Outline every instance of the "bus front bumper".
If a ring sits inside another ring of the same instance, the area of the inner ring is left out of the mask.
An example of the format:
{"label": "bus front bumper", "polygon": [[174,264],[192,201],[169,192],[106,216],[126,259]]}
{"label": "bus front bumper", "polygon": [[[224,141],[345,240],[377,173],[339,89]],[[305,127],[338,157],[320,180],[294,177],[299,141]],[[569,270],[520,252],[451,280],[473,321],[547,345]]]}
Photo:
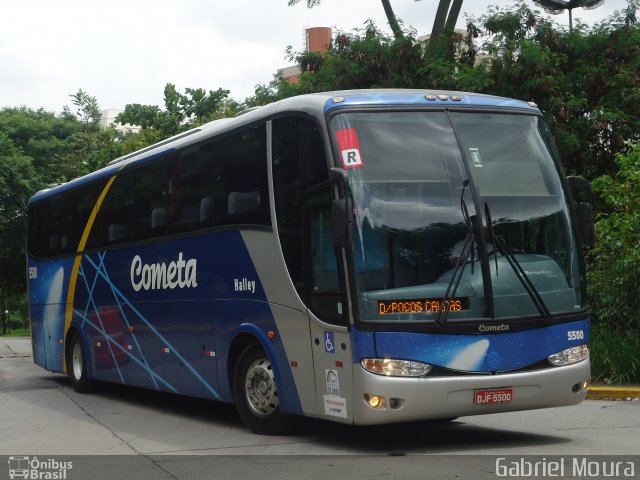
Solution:
{"label": "bus front bumper", "polygon": [[[444,419],[465,416],[525,410],[578,404],[586,397],[587,383],[590,377],[590,363],[588,359],[576,364],[533,371],[492,375],[481,375],[411,378],[387,377],[370,373],[361,368],[359,364],[354,364],[354,397],[353,420],[355,424],[366,425],[434,419]],[[476,403],[476,393],[480,390],[497,390],[499,403],[488,402],[481,404]],[[376,401],[371,402],[372,397],[377,397]],[[378,404],[372,408],[371,403]],[[511,392],[505,395],[500,392]]]}

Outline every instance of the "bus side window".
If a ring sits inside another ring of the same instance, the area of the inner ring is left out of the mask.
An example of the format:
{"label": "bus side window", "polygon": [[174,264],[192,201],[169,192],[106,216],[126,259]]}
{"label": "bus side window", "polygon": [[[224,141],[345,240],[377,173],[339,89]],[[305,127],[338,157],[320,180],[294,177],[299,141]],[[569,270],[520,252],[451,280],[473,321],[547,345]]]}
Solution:
{"label": "bus side window", "polygon": [[[215,146],[213,212],[215,226],[232,225],[270,225],[269,198],[268,192],[267,171],[266,129],[264,124],[248,129],[217,141]],[[203,197],[201,206],[206,212],[207,206],[207,199]]]}
{"label": "bus side window", "polygon": [[[106,246],[115,242],[119,243],[127,240],[129,231],[128,227],[128,223],[131,200],[131,176],[127,171],[117,176],[104,199],[94,223],[87,244],[87,248],[98,248]],[[124,226],[125,228],[114,226],[116,225]]]}
{"label": "bus side window", "polygon": [[133,205],[133,238],[137,241],[160,236],[165,233],[165,225],[161,223],[156,223],[155,228],[152,228],[152,217],[154,210],[156,214],[156,221],[161,215],[161,211],[166,210],[167,204],[168,187],[167,160],[163,159],[132,171],[133,175],[133,190],[135,194]]}
{"label": "bus side window", "polygon": [[212,158],[213,144],[209,143],[196,150],[190,150],[170,159],[169,204],[169,233],[191,231],[211,226],[212,222],[213,171]]}

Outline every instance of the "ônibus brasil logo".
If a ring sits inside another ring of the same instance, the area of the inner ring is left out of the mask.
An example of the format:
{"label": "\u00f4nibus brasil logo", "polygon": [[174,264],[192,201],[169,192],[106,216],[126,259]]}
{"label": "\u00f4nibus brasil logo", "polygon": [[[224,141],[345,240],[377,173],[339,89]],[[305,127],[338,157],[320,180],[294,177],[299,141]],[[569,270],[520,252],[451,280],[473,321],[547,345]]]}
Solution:
{"label": "\u00f4nibus brasil logo", "polygon": [[61,461],[50,458],[44,460],[40,460],[35,456],[31,458],[27,456],[9,456],[8,462],[9,474],[9,478],[13,480],[19,478],[37,480],[63,480],[67,479],[67,471],[73,469],[73,462],[69,461]]}

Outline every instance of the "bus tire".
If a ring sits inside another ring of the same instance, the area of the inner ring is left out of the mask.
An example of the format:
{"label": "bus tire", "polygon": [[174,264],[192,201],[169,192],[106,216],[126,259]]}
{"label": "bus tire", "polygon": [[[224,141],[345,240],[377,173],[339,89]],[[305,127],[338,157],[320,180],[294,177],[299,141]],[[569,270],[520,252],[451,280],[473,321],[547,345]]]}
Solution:
{"label": "bus tire", "polygon": [[77,331],[71,335],[67,352],[67,372],[74,390],[79,393],[88,393],[91,389],[92,383],[88,376],[87,359],[86,353],[82,343],[80,335]]}
{"label": "bus tire", "polygon": [[233,376],[233,392],[237,411],[243,422],[255,433],[265,435],[278,435],[284,433],[290,425],[291,417],[281,411],[278,395],[275,375],[269,357],[259,345],[251,345],[241,353],[235,365]]}

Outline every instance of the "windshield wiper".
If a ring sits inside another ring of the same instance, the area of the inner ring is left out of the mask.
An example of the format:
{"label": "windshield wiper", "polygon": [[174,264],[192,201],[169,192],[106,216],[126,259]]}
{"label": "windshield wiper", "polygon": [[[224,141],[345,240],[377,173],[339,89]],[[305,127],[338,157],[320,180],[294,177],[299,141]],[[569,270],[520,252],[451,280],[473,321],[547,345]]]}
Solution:
{"label": "windshield wiper", "polygon": [[473,274],[475,259],[475,250],[474,245],[476,241],[473,226],[464,197],[465,190],[469,184],[469,180],[464,180],[460,201],[460,206],[467,229],[467,234],[459,256],[457,258],[455,267],[441,303],[435,323],[437,327],[444,325],[448,315],[451,303],[451,299],[454,297],[463,275],[468,259],[471,258],[471,273]]}
{"label": "windshield wiper", "polygon": [[[488,242],[492,242],[495,235],[494,234],[493,224],[491,214],[487,203],[485,203],[485,215],[487,227],[487,232],[489,237]],[[495,263],[496,271],[496,277],[499,276],[498,269],[497,247],[494,245],[493,251]]]}
{"label": "windshield wiper", "polygon": [[[485,211],[490,238],[494,241],[495,246],[506,259],[525,289],[537,309],[546,322],[551,322],[552,318],[551,314],[547,306],[539,292],[535,286],[531,281],[512,251],[505,242],[502,236],[495,234],[488,204],[485,201]],[[497,256],[496,258],[496,273],[497,271]]]}

